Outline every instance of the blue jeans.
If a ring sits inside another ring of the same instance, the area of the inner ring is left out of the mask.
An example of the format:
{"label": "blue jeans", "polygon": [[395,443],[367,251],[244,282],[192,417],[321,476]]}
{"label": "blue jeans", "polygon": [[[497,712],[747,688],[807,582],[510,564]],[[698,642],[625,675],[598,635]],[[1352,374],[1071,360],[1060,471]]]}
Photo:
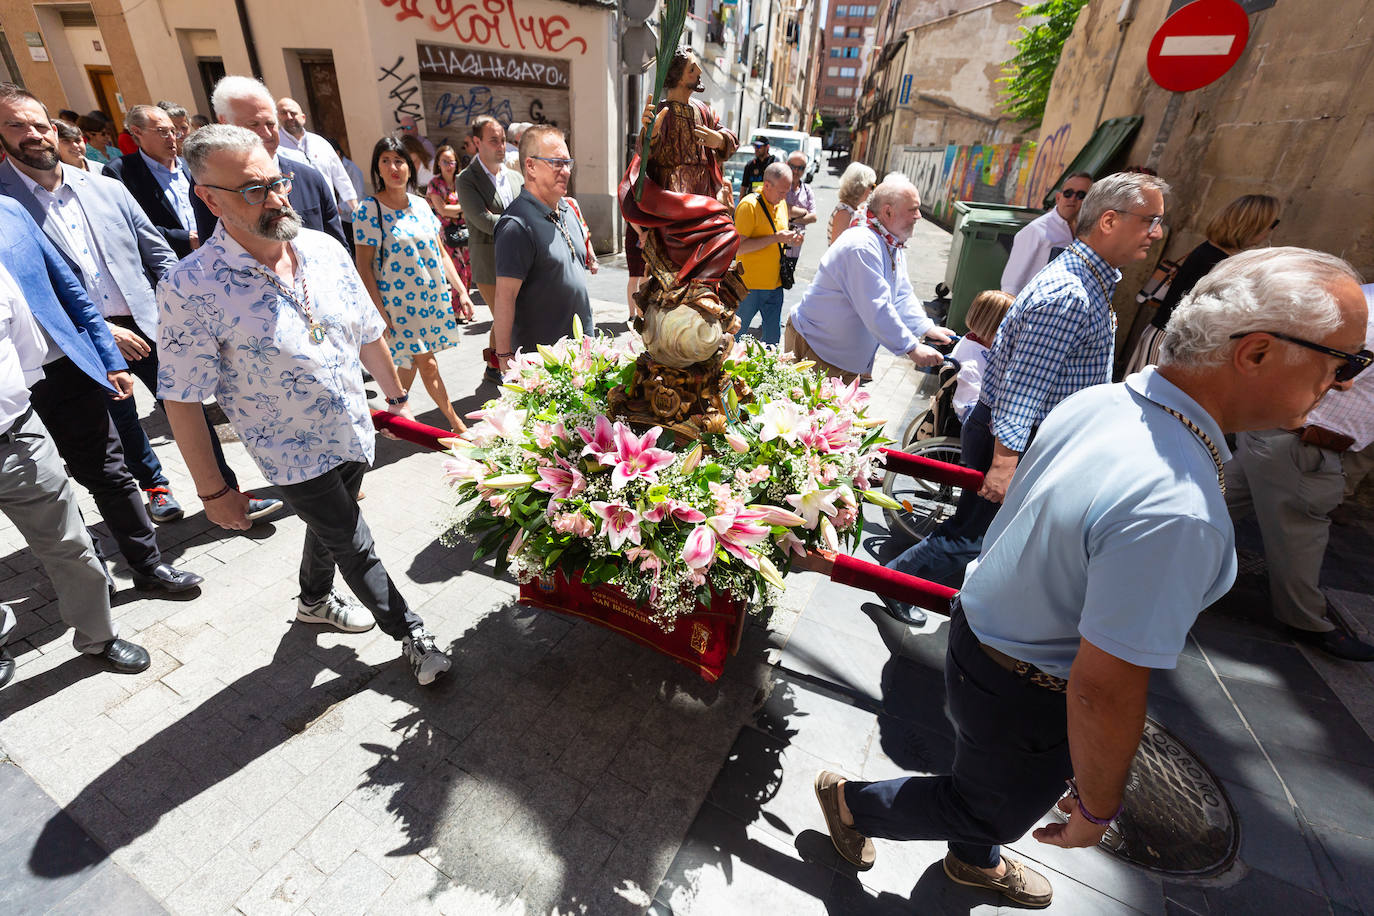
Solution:
{"label": "blue jeans", "polygon": [[748,331],[755,315],[761,315],[762,327],[758,335],[766,344],[777,345],[781,340],[781,312],[784,299],[782,287],[772,289],[762,290],[751,290],[738,306],[737,314],[741,323],[740,334]]}
{"label": "blue jeans", "polygon": [[954,727],[955,753],[951,774],[901,778],[872,783],[847,781],[842,791],[858,831],[866,836],[897,840],[946,840],[954,857],[971,866],[993,868],[1000,862],[1000,844],[1014,841],[1036,824],[1063,793],[1066,779],[1074,774],[1067,737],[1066,695],[1033,685],[999,666],[983,652],[957,604],[952,612],[945,675],[949,717]]}
{"label": "blue jeans", "polygon": [[[999,504],[988,501],[968,487],[962,491],[954,514],[938,526],[928,537],[912,546],[886,565],[893,570],[934,581],[953,588],[961,588],[967,565],[979,555],[985,535],[999,508]],[[973,408],[963,426],[961,437],[961,465],[985,473],[989,469],[993,456],[994,438],[990,427],[991,413],[987,405],[981,402]]]}

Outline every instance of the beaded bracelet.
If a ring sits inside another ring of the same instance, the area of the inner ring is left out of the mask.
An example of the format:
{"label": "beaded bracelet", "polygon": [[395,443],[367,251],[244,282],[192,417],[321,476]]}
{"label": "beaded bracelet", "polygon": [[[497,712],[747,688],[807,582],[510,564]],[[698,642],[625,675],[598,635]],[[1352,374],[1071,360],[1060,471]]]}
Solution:
{"label": "beaded bracelet", "polygon": [[1087,821],[1099,826],[1108,827],[1124,811],[1124,800],[1115,812],[1108,818],[1104,819],[1097,817],[1089,812],[1083,804],[1074,777],[1065,781],[1076,803],[1078,811]]}
{"label": "beaded bracelet", "polygon": [[217,500],[236,488],[226,484],[223,488],[213,494],[208,496],[197,494],[202,503]]}

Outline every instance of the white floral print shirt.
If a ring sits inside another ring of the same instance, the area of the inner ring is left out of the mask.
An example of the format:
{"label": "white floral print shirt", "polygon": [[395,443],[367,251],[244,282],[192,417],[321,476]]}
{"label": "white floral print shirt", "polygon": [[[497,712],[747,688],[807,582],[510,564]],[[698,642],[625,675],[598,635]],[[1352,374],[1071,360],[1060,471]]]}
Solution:
{"label": "white floral print shirt", "polygon": [[300,307],[268,279],[265,268],[224,231],[222,222],[201,246],[169,272],[156,291],[160,311],[158,397],[192,403],[215,397],[270,484],[302,483],[349,461],[373,462],[375,437],[361,377],[360,347],[382,336],[386,328],[345,250],[330,236],[303,227],[292,245],[297,256],[295,299],[308,301],[316,322],[324,326],[325,340],[316,344]]}

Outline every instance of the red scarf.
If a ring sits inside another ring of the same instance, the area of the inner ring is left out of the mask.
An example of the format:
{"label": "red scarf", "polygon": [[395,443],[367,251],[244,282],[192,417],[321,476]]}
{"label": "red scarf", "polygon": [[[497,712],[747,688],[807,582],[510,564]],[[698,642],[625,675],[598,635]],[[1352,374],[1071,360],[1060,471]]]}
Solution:
{"label": "red scarf", "polygon": [[905,242],[901,242],[886,229],[872,211],[867,211],[867,225],[880,236],[889,247],[896,249],[901,249],[905,247]]}

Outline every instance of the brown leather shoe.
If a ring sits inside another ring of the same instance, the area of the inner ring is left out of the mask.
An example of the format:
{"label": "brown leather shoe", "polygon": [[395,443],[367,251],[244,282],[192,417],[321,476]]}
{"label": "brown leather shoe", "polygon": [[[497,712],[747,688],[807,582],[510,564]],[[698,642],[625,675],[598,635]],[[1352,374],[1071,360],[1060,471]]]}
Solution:
{"label": "brown leather shoe", "polygon": [[1041,874],[1029,868],[1019,861],[1004,854],[1001,859],[1007,866],[1005,874],[999,878],[991,877],[978,868],[967,864],[956,858],[951,851],[945,858],[943,864],[946,875],[953,881],[962,885],[989,889],[1000,893],[1014,904],[1029,908],[1045,908],[1051,903],[1053,891],[1049,881]]}
{"label": "brown leather shoe", "polygon": [[839,774],[823,769],[817,774],[814,784],[816,795],[826,821],[829,833],[835,848],[843,858],[860,870],[866,870],[873,867],[876,857],[876,852],[872,840],[851,827],[844,824],[841,819],[839,801],[840,783],[843,778]]}

